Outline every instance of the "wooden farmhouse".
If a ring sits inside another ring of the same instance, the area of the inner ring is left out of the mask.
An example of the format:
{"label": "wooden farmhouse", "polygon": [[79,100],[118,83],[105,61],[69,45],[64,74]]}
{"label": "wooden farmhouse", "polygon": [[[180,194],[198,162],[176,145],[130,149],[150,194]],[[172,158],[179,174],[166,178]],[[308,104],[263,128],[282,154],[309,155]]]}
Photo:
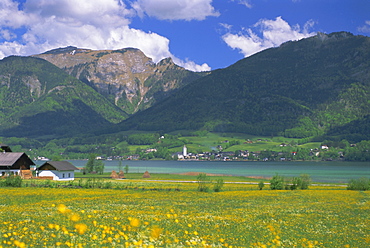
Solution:
{"label": "wooden farmhouse", "polygon": [[5,152],[12,152],[12,151],[9,146],[4,144],[0,144],[0,149]]}
{"label": "wooden farmhouse", "polygon": [[38,173],[38,178],[43,179],[41,178],[56,180],[61,181],[65,181],[74,180],[74,171],[79,169],[78,168],[74,166],[74,165],[67,161],[47,161],[37,169]]}
{"label": "wooden farmhouse", "polygon": [[[7,152],[4,148],[3,152],[0,152],[0,175],[3,176],[15,175],[19,175],[23,177],[23,175],[27,175],[28,178],[30,174],[30,166],[36,165],[34,163],[25,153],[21,152]],[[32,172],[31,175],[32,177]]]}

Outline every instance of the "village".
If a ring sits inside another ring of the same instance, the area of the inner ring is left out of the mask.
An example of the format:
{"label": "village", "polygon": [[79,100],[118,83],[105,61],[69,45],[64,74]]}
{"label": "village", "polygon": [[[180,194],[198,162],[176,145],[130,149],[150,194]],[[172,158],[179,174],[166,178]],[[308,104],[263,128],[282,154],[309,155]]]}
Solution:
{"label": "village", "polygon": [[[172,153],[170,157],[174,160],[185,161],[208,161],[206,160],[215,161],[282,161],[305,160],[310,160],[317,159],[330,161],[334,158],[322,156],[325,152],[329,151],[329,147],[326,145],[322,145],[318,148],[310,149],[301,149],[300,151],[278,152],[266,150],[260,151],[238,150],[234,152],[232,151],[223,151],[223,147],[220,145],[217,146],[217,151],[206,152],[198,153],[194,153],[188,152],[188,149],[186,145],[184,145],[181,152]],[[110,160],[115,159],[119,159],[138,160],[143,159],[139,154],[135,154],[127,157],[128,158],[116,157],[110,157],[106,158],[99,156],[98,159],[105,159]],[[153,148],[149,148],[142,151],[145,155],[157,152],[157,149]],[[339,159],[343,158],[343,152],[339,152],[335,154]],[[289,146],[289,144],[281,143],[279,147],[284,147]]]}

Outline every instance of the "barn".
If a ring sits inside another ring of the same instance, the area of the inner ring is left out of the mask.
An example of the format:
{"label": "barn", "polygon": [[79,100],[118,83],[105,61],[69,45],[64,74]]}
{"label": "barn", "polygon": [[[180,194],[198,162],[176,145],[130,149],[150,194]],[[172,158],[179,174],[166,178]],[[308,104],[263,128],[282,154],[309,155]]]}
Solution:
{"label": "barn", "polygon": [[30,172],[30,167],[36,164],[24,153],[22,152],[6,152],[6,150],[3,150],[3,152],[0,152],[0,175],[3,176],[14,175],[18,175],[22,176],[24,174],[30,174],[28,173],[21,173],[24,172]]}
{"label": "barn", "polygon": [[37,169],[38,173],[38,178],[42,179],[43,178],[49,178],[53,180],[64,181],[74,180],[74,171],[79,169],[78,168],[74,166],[74,165],[67,161],[48,161],[43,164]]}

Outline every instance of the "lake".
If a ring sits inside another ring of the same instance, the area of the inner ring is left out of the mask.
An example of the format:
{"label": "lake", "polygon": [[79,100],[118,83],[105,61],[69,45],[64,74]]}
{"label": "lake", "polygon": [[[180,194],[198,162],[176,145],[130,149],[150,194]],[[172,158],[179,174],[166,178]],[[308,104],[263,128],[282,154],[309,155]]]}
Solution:
{"label": "lake", "polygon": [[[333,161],[327,162],[260,162],[243,162],[229,161],[227,162],[215,161],[140,161],[122,160],[122,171],[126,164],[129,166],[129,173],[143,173],[148,170],[151,173],[173,173],[200,172],[238,176],[271,177],[277,173],[287,177],[299,176],[301,174],[309,174],[314,182],[348,183],[349,179],[355,178],[366,177],[370,178],[370,162],[337,162]],[[119,160],[105,161],[105,172],[118,171]],[[88,160],[71,160],[69,161],[77,167],[84,167]],[[42,164],[40,160],[37,164]]]}

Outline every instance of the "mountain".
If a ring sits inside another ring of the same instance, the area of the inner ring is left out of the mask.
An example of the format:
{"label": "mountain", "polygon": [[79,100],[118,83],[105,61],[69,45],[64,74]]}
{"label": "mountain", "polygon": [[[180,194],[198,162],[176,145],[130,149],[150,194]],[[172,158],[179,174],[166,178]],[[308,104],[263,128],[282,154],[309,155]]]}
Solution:
{"label": "mountain", "polygon": [[357,123],[363,123],[370,113],[370,37],[356,36],[346,32],[338,32],[329,34],[319,33],[315,36],[297,41],[287,42],[276,48],[271,48],[239,61],[227,68],[213,71],[211,74],[197,80],[150,108],[134,115],[116,126],[116,130],[127,130],[131,129],[170,132],[185,129],[197,130],[202,129],[223,132],[239,132],[263,135],[274,135],[281,134],[287,137],[301,138],[326,135],[332,133],[340,136],[340,127],[345,127],[346,132]]}
{"label": "mountain", "polygon": [[319,33],[314,37],[285,43],[278,47],[265,50],[235,63],[227,68],[205,73],[195,73],[184,69],[174,64],[171,59],[165,59],[156,64],[137,49],[106,50],[96,51],[72,47],[60,48],[30,57],[19,57],[13,56],[0,60],[0,136],[33,137],[40,139],[50,139],[83,135],[94,137],[93,134],[114,133],[126,130],[140,130],[160,132],[167,132],[184,130],[204,130],[222,132],[239,132],[260,135],[283,135],[287,137],[323,140],[329,138],[354,142],[364,139],[369,139],[370,97],[370,37],[356,36],[346,32],[328,34]]}
{"label": "mountain", "polygon": [[189,71],[173,63],[171,58],[164,59],[156,64],[141,51],[133,48],[128,48],[117,50],[100,50],[96,51],[87,49],[82,49],[70,46],[70,47],[55,49],[33,57],[41,58],[47,60],[90,86],[128,114],[132,114],[145,109],[168,96],[180,88],[201,77],[207,74]]}
{"label": "mountain", "polygon": [[127,114],[113,104],[86,84],[68,74],[52,64],[42,59],[29,57],[23,57],[11,56],[0,61],[0,136],[33,137],[47,137],[52,138],[67,135],[74,135],[92,130],[111,123],[117,123],[128,117]]}

